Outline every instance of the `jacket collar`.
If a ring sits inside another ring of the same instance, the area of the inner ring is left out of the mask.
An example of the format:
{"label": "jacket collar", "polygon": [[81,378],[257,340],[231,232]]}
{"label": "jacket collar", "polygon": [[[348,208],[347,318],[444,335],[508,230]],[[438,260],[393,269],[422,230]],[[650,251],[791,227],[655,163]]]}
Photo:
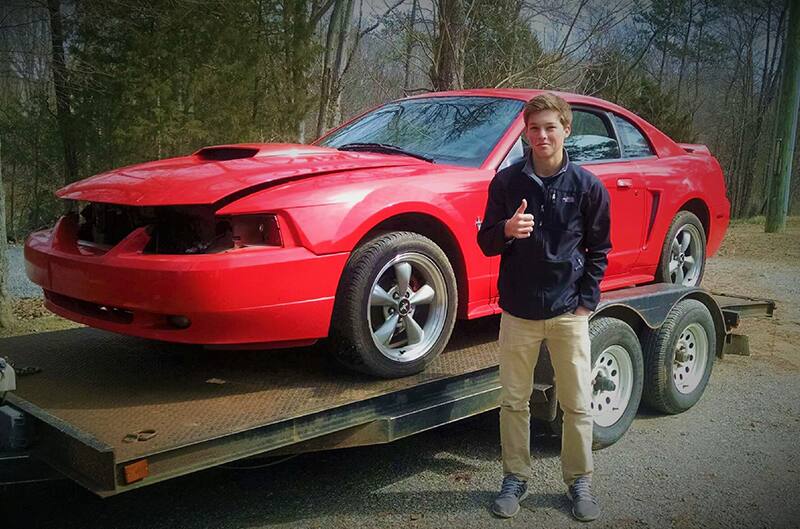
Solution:
{"label": "jacket collar", "polygon": [[[530,149],[529,147],[525,149],[524,154],[526,162],[522,169],[523,173],[532,179],[538,184],[544,188],[544,184],[542,178],[536,174],[534,170]],[[569,156],[565,148],[563,151],[562,167],[556,173],[551,176],[546,178],[550,179],[555,178],[563,174],[568,170],[570,163]]]}

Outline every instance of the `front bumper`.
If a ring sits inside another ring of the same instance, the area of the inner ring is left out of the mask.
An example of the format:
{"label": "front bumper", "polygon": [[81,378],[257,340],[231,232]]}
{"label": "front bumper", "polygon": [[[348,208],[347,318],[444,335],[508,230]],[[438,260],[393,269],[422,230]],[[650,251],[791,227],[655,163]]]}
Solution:
{"label": "front bumper", "polygon": [[[250,247],[217,254],[189,255],[160,255],[142,253],[150,237],[142,227],[106,252],[77,242],[75,221],[64,216],[53,229],[31,233],[25,244],[26,271],[29,278],[44,289],[47,307],[58,315],[89,326],[129,335],[174,342],[223,345],[264,344],[281,345],[318,339],[327,335],[338,281],[349,254],[316,255],[302,247]],[[188,328],[180,329],[170,323],[170,316],[185,316],[192,322]]]}

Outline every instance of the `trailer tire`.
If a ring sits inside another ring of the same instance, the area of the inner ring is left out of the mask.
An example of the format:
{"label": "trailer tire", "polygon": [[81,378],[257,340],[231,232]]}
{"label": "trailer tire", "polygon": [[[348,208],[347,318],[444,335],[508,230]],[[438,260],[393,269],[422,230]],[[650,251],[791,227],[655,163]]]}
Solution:
{"label": "trailer tire", "polygon": [[452,266],[443,250],[428,238],[414,232],[391,232],[380,234],[365,242],[353,252],[346,266],[337,291],[331,330],[336,358],[348,368],[384,378],[403,377],[423,371],[444,349],[450,337],[455,322],[457,303],[457,286]]}
{"label": "trailer tire", "polygon": [[[617,318],[600,317],[590,321],[589,332],[591,342],[592,392],[590,408],[594,418],[592,447],[595,451],[607,447],[618,441],[628,430],[636,415],[641,398],[643,385],[643,360],[641,344],[634,330],[625,322]],[[599,373],[615,382],[615,391],[594,391],[597,384],[597,377]],[[559,405],[555,420],[548,423],[552,433],[560,435],[562,431],[563,413]],[[602,407],[615,404],[625,404],[621,412],[608,410],[604,413]]]}
{"label": "trailer tire", "polygon": [[643,400],[649,407],[667,414],[677,414],[689,409],[700,400],[712,372],[716,343],[716,333],[713,319],[707,307],[699,301],[692,299],[685,299],[675,305],[660,328],[656,330],[646,330],[642,338],[645,355],[645,378]]}

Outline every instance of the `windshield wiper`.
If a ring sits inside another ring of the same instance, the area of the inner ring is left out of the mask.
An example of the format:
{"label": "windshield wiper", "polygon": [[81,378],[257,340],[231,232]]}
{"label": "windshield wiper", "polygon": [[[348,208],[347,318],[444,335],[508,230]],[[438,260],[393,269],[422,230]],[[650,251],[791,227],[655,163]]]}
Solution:
{"label": "windshield wiper", "polygon": [[420,154],[414,153],[393,145],[381,143],[356,142],[354,143],[348,143],[337,147],[338,150],[349,151],[363,151],[378,152],[392,154],[398,154],[411,156],[431,163],[435,163],[434,159]]}

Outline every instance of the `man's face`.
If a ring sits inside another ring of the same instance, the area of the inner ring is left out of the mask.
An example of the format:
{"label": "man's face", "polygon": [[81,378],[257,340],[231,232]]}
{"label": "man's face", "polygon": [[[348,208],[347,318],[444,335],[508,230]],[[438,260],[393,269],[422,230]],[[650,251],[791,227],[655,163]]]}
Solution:
{"label": "man's face", "polygon": [[533,157],[536,159],[546,159],[551,157],[562,151],[565,139],[571,132],[570,127],[564,127],[559,118],[559,112],[552,110],[543,110],[531,114],[528,119],[525,132],[526,137],[532,150]]}

